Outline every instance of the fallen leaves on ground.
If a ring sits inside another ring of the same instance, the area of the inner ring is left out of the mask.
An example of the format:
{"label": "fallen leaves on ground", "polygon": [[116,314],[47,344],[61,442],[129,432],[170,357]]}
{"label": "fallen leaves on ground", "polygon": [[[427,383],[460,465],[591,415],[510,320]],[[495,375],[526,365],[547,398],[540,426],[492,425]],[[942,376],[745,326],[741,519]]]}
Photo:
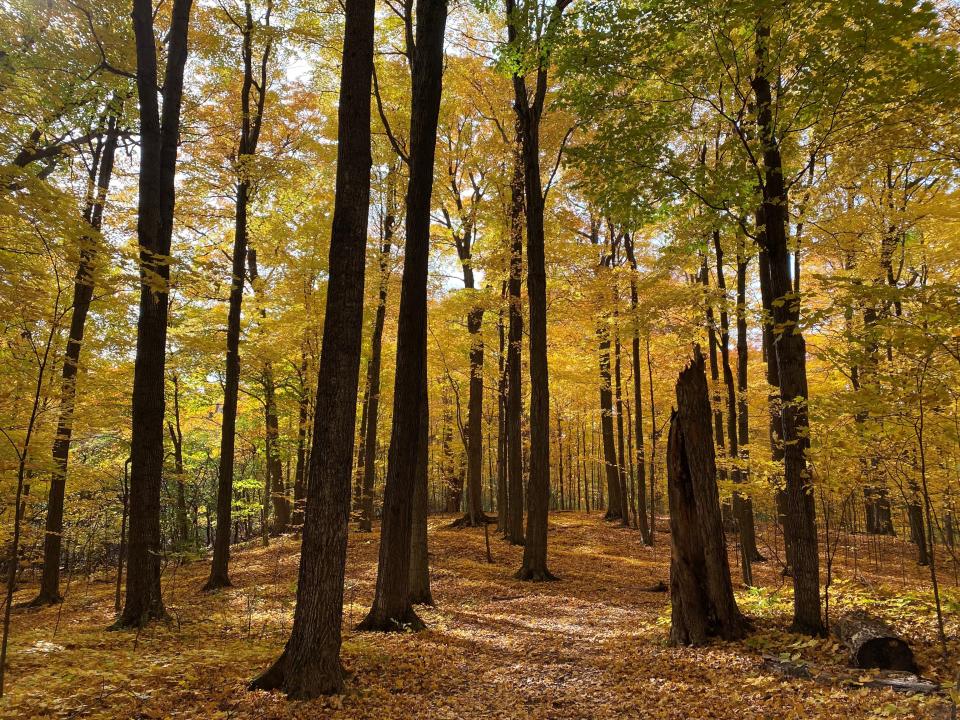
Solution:
{"label": "fallen leaves on ground", "polygon": [[[233,552],[233,587],[210,595],[198,592],[208,569],[202,561],[165,570],[163,594],[173,621],[137,631],[107,632],[114,616],[112,583],[72,580],[62,607],[15,612],[6,698],[0,702],[1,718],[438,718],[621,718],[750,720],[758,718],[949,718],[951,709],[945,698],[901,695],[889,690],[817,685],[814,681],[773,676],[761,666],[763,653],[781,654],[822,667],[844,665],[843,650],[830,639],[813,639],[784,632],[789,620],[789,591],[770,564],[754,568],[765,590],[739,590],[738,602],[755,619],[756,631],[743,643],[715,643],[703,648],[668,648],[669,594],[644,591],[669,576],[669,537],[658,533],[656,548],[644,548],[636,532],[605,523],[596,514],[558,513],[551,516],[550,568],[562,581],[530,585],[512,579],[522,552],[490,534],[495,564],[486,563],[482,529],[449,529],[450,518],[430,518],[430,551],[435,607],[418,609],[429,626],[423,633],[379,634],[353,632],[371,602],[376,571],[377,534],[351,533],[345,599],[343,658],[350,675],[344,694],[305,703],[287,701],[281,695],[245,690],[246,683],[279,653],[290,630],[300,541],[294,536],[275,539],[268,548],[250,546]],[[939,658],[924,600],[912,616],[877,587],[846,581],[834,587],[834,603],[880,607],[911,639],[926,675],[948,681],[953,673]],[[16,599],[27,600],[34,588],[24,587]]]}

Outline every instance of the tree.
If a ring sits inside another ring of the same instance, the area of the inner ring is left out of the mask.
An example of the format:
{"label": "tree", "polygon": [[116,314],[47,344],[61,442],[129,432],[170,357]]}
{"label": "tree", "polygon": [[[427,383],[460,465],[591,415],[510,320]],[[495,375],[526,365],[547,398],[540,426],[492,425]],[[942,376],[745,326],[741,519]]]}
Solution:
{"label": "tree", "polygon": [[175,0],[172,8],[162,95],[162,113],[157,99],[158,77],[153,7],[149,0],[134,0],[133,21],[136,47],[141,146],[137,230],[140,253],[140,300],[132,404],[129,544],[125,605],[116,627],[139,627],[153,619],[166,619],[160,588],[160,493],[163,463],[165,359],[172,232],[174,215],[175,179],[191,0]]}
{"label": "tree", "polygon": [[[243,290],[245,285],[248,242],[248,215],[251,190],[251,162],[256,153],[263,121],[268,79],[268,68],[272,47],[272,37],[267,35],[255,75],[254,62],[254,36],[257,29],[250,0],[245,0],[243,22],[234,18],[226,8],[222,8],[228,19],[240,31],[242,38],[241,50],[243,77],[240,93],[241,125],[235,165],[238,178],[236,186],[234,238],[227,327],[226,364],[217,497],[217,528],[210,576],[204,588],[209,590],[230,586],[229,563],[237,407],[240,375],[240,357],[239,352]],[[269,33],[272,1],[268,0],[262,21],[263,27]]]}
{"label": "tree", "polygon": [[[550,458],[549,383],[547,361],[547,326],[546,277],[544,243],[544,198],[540,167],[539,131],[547,90],[549,51],[570,0],[559,0],[552,6],[543,9],[539,4],[525,1],[518,5],[512,0],[506,1],[508,51],[512,54],[511,76],[514,88],[514,106],[520,132],[524,174],[527,245],[527,284],[529,308],[529,333],[531,393],[530,410],[531,451],[527,498],[527,524],[522,567],[517,573],[518,579],[539,581],[554,579],[547,567],[547,524],[550,490]],[[529,95],[525,75],[529,68],[535,75],[533,95]],[[533,57],[531,68],[524,60]]]}
{"label": "tree", "polygon": [[431,198],[433,185],[435,152],[443,70],[443,41],[447,15],[447,0],[418,0],[416,7],[416,41],[410,46],[412,95],[410,121],[409,179],[406,200],[404,265],[397,335],[397,357],[394,387],[393,420],[387,466],[376,591],[371,610],[358,627],[364,630],[396,631],[407,627],[422,628],[422,622],[412,608],[409,595],[412,500],[416,486],[419,445],[424,438],[420,428],[425,416],[422,409],[426,396],[427,281]]}
{"label": "tree", "polygon": [[713,437],[710,422],[711,411],[703,357],[698,346],[694,346],[694,357],[681,373],[676,384],[677,408],[671,418],[667,452],[668,490],[671,518],[671,565],[670,580],[672,611],[670,642],[675,645],[704,644],[709,636],[716,635],[728,640],[743,637],[748,624],[740,613],[733,595],[718,497]]}
{"label": "tree", "polygon": [[281,690],[291,699],[305,699],[341,691],[344,673],[340,653],[346,547],[350,505],[350,485],[356,415],[356,403],[362,330],[362,309],[371,167],[370,130],[370,94],[373,70],[374,4],[371,0],[352,0],[346,5],[339,110],[337,173],[333,223],[331,233],[328,292],[318,379],[316,406],[326,409],[315,418],[310,461],[295,614],[290,637],[280,657],[250,684],[252,689]]}
{"label": "tree", "polygon": [[112,176],[120,129],[118,123],[123,104],[115,97],[108,108],[109,119],[105,136],[95,151],[89,182],[95,191],[88,200],[83,220],[89,223],[91,232],[82,242],[74,286],[70,328],[61,369],[60,409],[57,426],[57,432],[52,451],[54,466],[49,489],[44,543],[44,561],[39,593],[31,605],[53,604],[61,600],[59,586],[64,507],[68,463],[72,433],[77,389],[77,373],[87,318],[94,290],[99,240],[105,204]]}

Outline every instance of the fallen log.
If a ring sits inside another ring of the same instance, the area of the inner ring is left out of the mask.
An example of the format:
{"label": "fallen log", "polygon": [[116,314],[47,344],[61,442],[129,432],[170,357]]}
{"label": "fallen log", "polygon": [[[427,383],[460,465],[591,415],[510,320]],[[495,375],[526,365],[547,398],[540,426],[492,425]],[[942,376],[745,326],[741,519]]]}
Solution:
{"label": "fallen log", "polygon": [[805,663],[764,654],[762,667],[769,672],[789,678],[806,679],[822,684],[864,687],[880,689],[889,688],[898,692],[928,694],[939,694],[942,689],[939,683],[921,677],[913,673],[897,671],[882,671],[866,676],[858,675],[851,672],[831,672],[827,670],[814,668]]}
{"label": "fallen log", "polygon": [[863,610],[857,610],[845,614],[833,624],[833,631],[838,640],[849,650],[851,663],[854,667],[904,671],[915,673],[917,669],[912,650],[907,642],[886,624]]}

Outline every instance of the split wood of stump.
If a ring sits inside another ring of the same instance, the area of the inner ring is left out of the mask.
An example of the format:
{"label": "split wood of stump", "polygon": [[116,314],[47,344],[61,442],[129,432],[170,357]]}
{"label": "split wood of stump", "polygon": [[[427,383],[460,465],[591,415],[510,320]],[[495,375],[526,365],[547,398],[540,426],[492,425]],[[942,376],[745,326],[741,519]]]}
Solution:
{"label": "split wood of stump", "polygon": [[700,645],[714,635],[728,640],[742,638],[750,627],[735,603],[729,568],[716,479],[716,467],[710,404],[703,357],[698,346],[694,346],[693,358],[679,376],[676,386],[677,407],[671,418],[667,451],[668,486],[671,538],[670,586],[672,609],[670,642],[674,645]]}

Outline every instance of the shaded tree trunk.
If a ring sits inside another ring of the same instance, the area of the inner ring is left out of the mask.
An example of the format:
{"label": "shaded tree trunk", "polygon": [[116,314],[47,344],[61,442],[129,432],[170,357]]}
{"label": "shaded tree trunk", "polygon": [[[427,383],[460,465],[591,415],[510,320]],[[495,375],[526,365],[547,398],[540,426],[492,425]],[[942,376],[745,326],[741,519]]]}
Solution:
{"label": "shaded tree trunk", "polygon": [[633,378],[634,422],[634,435],[636,442],[637,508],[637,519],[641,537],[646,546],[652,545],[651,529],[647,519],[645,454],[644,447],[643,421],[642,378],[640,354],[639,312],[639,296],[636,276],[638,268],[632,234],[626,233],[624,245],[626,256],[631,268],[630,287],[632,319],[631,357]]}
{"label": "shaded tree trunk", "polygon": [[670,642],[674,645],[697,645],[705,643],[710,636],[719,636],[727,640],[738,639],[746,634],[749,625],[736,606],[731,582],[717,488],[714,444],[710,423],[711,409],[703,357],[696,345],[693,359],[680,374],[676,387],[677,409],[671,417],[667,454],[671,539],[671,592],[672,612]]}
{"label": "shaded tree trunk", "polygon": [[794,590],[794,607],[793,630],[818,635],[824,633],[819,596],[819,561],[813,488],[806,464],[806,452],[810,445],[807,403],[806,353],[804,340],[799,327],[799,298],[795,295],[790,276],[790,259],[787,241],[787,194],[779,145],[774,124],[773,103],[768,63],[769,26],[761,20],[757,28],[756,46],[758,68],[751,81],[757,105],[757,125],[763,153],[762,209],[764,221],[763,248],[766,252],[769,289],[775,326],[782,329],[773,344],[768,362],[775,359],[779,377],[782,433],[784,448],[784,531],[788,561],[792,571]]}
{"label": "shaded tree trunk", "polygon": [[426,368],[424,364],[421,391],[424,396],[416,465],[415,487],[413,491],[412,506],[409,594],[410,602],[414,604],[434,605],[430,584],[427,523],[428,517],[428,476],[429,412]]}
{"label": "shaded tree trunk", "polygon": [[160,511],[163,459],[165,359],[171,244],[174,214],[176,161],[178,146],[184,68],[187,56],[187,36],[192,0],[174,0],[167,39],[167,56],[162,95],[162,115],[157,98],[158,75],[153,6],[148,0],[133,0],[133,20],[136,51],[140,125],[140,166],[137,227],[141,286],[132,400],[131,464],[128,557],[125,604],[116,627],[139,627],[154,619],[167,618],[161,595],[160,576],[161,542]]}
{"label": "shaded tree trunk", "polygon": [[279,424],[276,397],[276,385],[273,377],[272,363],[267,362],[264,368],[265,412],[265,423],[266,427],[265,444],[268,483],[267,488],[273,511],[274,519],[272,529],[272,534],[281,534],[287,531],[290,521],[290,506],[284,483],[282,462],[279,447]]}
{"label": "shaded tree trunk", "polygon": [[[723,380],[727,393],[727,416],[728,454],[734,465],[732,476],[734,483],[741,484],[744,480],[742,471],[736,465],[739,455],[738,411],[737,390],[731,365],[729,349],[729,315],[726,308],[727,292],[723,263],[724,256],[719,230],[713,230],[713,239],[716,261],[717,285],[724,301],[719,308],[720,330],[718,341],[721,359]],[[752,562],[758,555],[755,538],[755,529],[751,499],[735,488],[732,499],[733,513],[736,520],[741,548],[741,560],[744,584],[752,585]]]}
{"label": "shaded tree trunk", "polygon": [[77,386],[77,375],[87,316],[94,291],[97,257],[100,241],[94,236],[101,231],[104,208],[112,176],[119,131],[118,126],[118,114],[121,108],[117,107],[109,114],[106,136],[101,150],[95,178],[91,178],[95,189],[84,216],[94,233],[88,238],[83,238],[74,286],[70,327],[62,365],[62,373],[57,431],[52,450],[53,466],[48,496],[44,540],[44,560],[39,592],[32,605],[52,604],[61,601],[59,587],[65,494],[69,454],[71,443]]}
{"label": "shaded tree trunk", "polygon": [[523,497],[524,491],[522,435],[521,431],[522,385],[521,375],[522,365],[523,318],[521,288],[523,273],[523,249],[524,179],[523,168],[522,139],[518,119],[510,190],[511,194],[510,217],[510,273],[508,281],[508,339],[506,368],[507,380],[506,418],[507,432],[507,520],[505,534],[507,540],[513,545],[522,545],[524,541],[523,518]]}
{"label": "shaded tree trunk", "polygon": [[296,461],[294,479],[294,501],[292,522],[295,527],[300,528],[303,523],[305,499],[306,442],[309,410],[309,400],[306,376],[308,368],[306,352],[302,352],[299,372],[300,382],[300,394],[298,400],[298,423]]}
{"label": "shaded tree trunk", "polygon": [[345,564],[350,505],[351,462],[354,450],[357,388],[361,349],[365,263],[371,167],[370,107],[375,7],[373,0],[352,0],[345,6],[345,28],[340,90],[337,169],[329,264],[330,269],[316,401],[317,412],[313,427],[295,614],[290,638],[280,658],[250,685],[257,689],[282,689],[289,698],[304,699],[342,691],[344,672],[340,659]]}
{"label": "shaded tree trunk", "polygon": [[611,344],[608,327],[602,322],[598,327],[599,344],[601,432],[602,454],[606,480],[608,504],[604,519],[613,520],[622,518],[622,508],[613,423],[613,406],[612,377],[610,363],[610,350]]}
{"label": "shaded tree trunk", "polygon": [[442,83],[443,41],[447,15],[447,0],[418,0],[416,8],[416,44],[410,49],[412,88],[409,165],[410,173],[406,199],[406,242],[398,325],[393,420],[384,493],[383,516],[376,588],[371,610],[358,627],[364,630],[394,631],[424,626],[411,605],[409,590],[412,502],[417,473],[417,458],[423,435],[419,429],[424,421],[423,406],[426,398],[421,386],[424,380],[426,359],[427,287],[431,196],[433,184],[436,137]]}
{"label": "shaded tree trunk", "polygon": [[[256,152],[261,129],[266,95],[267,67],[271,50],[271,40],[267,41],[260,67],[259,84],[255,81],[253,63],[253,42],[254,24],[251,7],[247,1],[244,25],[242,31],[242,60],[244,73],[240,96],[241,112],[241,129],[235,166],[238,177],[236,189],[234,240],[228,313],[224,388],[217,497],[217,521],[210,575],[203,589],[210,590],[230,586],[229,566],[236,427],[240,370],[239,346],[241,327],[242,300],[245,281],[248,244],[248,210],[251,188],[247,165]],[[255,89],[257,94],[255,102],[252,96]],[[269,26],[269,12],[265,23]]]}
{"label": "shaded tree trunk", "polygon": [[621,368],[621,347],[618,334],[614,341],[615,368],[614,372],[615,386],[615,407],[617,422],[617,476],[619,485],[618,489],[620,500],[620,516],[623,526],[629,527],[630,521],[628,485],[626,470],[626,458],[624,442],[624,415],[622,395]]}
{"label": "shaded tree trunk", "polygon": [[167,425],[174,451],[174,471],[176,487],[176,541],[181,548],[187,546],[190,540],[186,504],[184,483],[185,479],[183,456],[183,435],[181,427],[179,405],[179,377],[175,374],[171,377],[174,390],[174,423],[168,421]]}
{"label": "shaded tree trunk", "polygon": [[376,456],[378,448],[378,438],[382,353],[382,344],[386,313],[389,275],[389,262],[396,218],[396,171],[391,165],[387,179],[387,209],[384,217],[383,234],[379,265],[379,280],[380,284],[371,342],[371,354],[368,362],[366,385],[367,403],[365,409],[366,423],[363,429],[364,435],[361,442],[363,450],[359,505],[360,511],[359,529],[365,533],[371,530],[374,500],[374,484],[376,473]]}

